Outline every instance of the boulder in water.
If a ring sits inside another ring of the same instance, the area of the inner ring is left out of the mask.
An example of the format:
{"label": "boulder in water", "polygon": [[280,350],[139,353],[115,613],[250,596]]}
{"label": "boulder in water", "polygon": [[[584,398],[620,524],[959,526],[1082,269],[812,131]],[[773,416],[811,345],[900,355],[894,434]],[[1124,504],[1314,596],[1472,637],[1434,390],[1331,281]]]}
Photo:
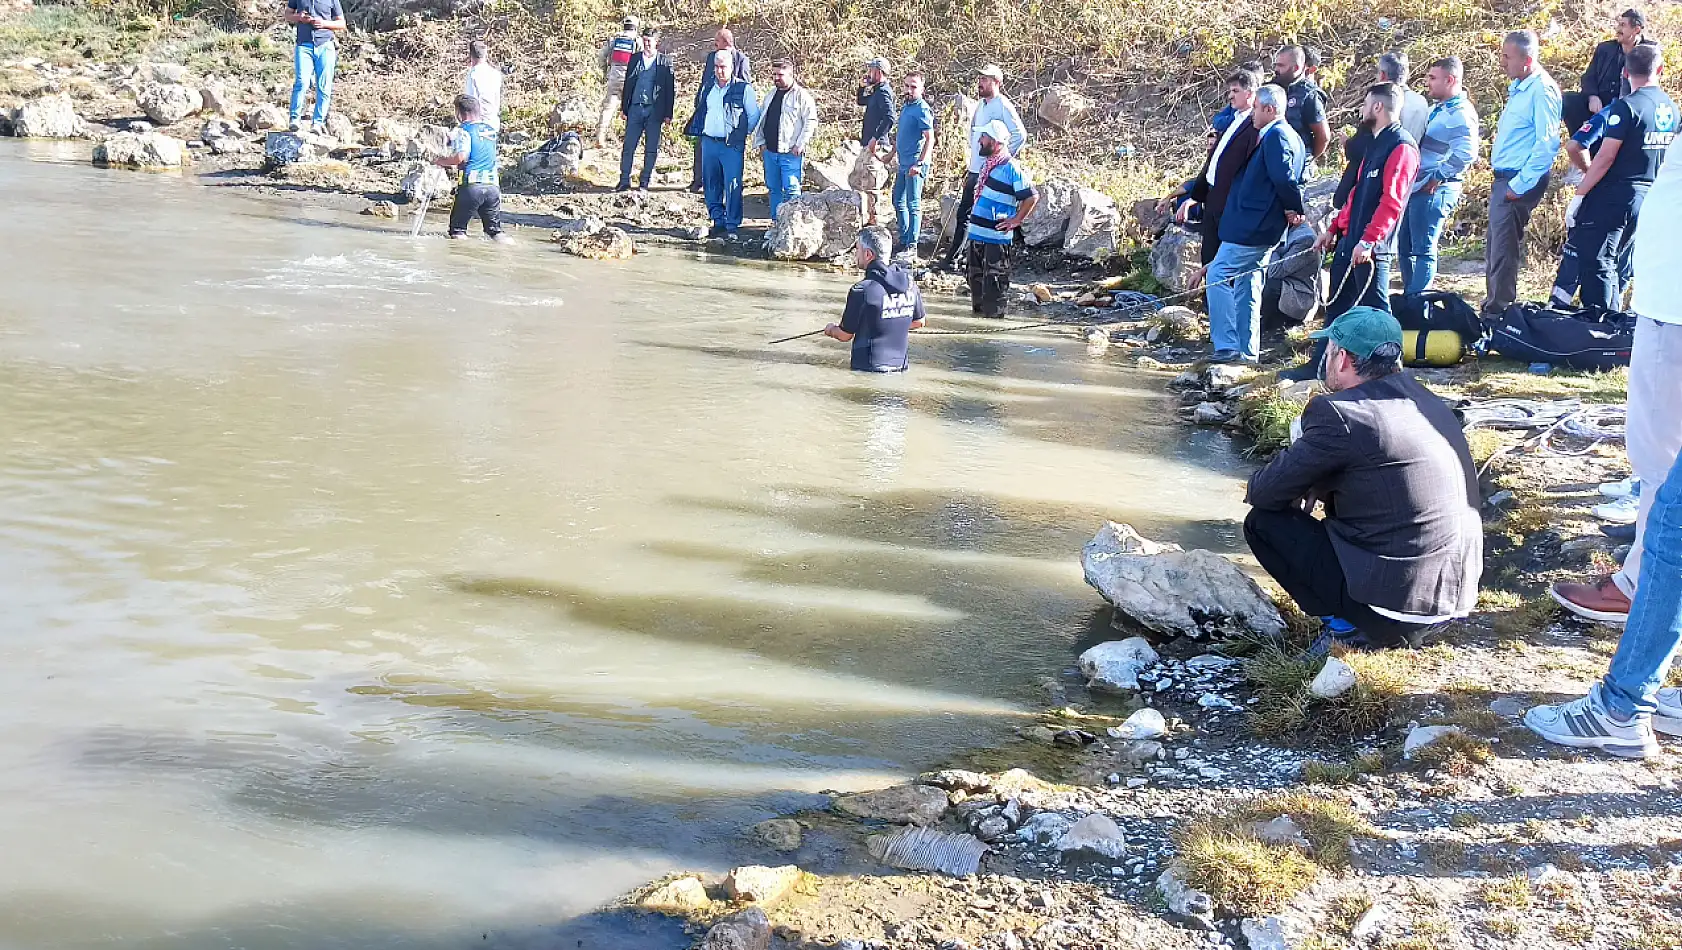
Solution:
{"label": "boulder in water", "polygon": [[680,913],[707,908],[712,903],[701,880],[693,875],[677,878],[650,891],[637,901],[637,906],[652,910],[675,911]]}
{"label": "boulder in water", "polygon": [[1083,549],[1083,568],[1087,582],[1115,607],[1118,616],[1125,616],[1148,629],[1169,636],[1207,637],[1249,634],[1277,638],[1283,635],[1286,626],[1274,604],[1256,583],[1225,558],[1207,550],[1148,552],[1147,548],[1126,541],[1139,536],[1128,526],[1110,523]]}
{"label": "boulder in water", "polygon": [[930,826],[937,823],[949,807],[949,798],[945,791],[925,785],[903,785],[878,790],[837,796],[834,803],[835,810],[856,818],[922,826]]}
{"label": "boulder in water", "polygon": [[166,83],[160,82],[143,87],[137,97],[137,104],[151,121],[161,126],[171,125],[199,112],[203,107],[203,98],[198,90],[180,83]]}
{"label": "boulder in water", "polygon": [[400,190],[411,202],[435,200],[450,193],[452,184],[451,179],[444,169],[428,162],[411,162],[401,181]]}
{"label": "boulder in water", "polygon": [[1158,662],[1161,657],[1146,639],[1139,637],[1132,637],[1125,640],[1101,643],[1085,651],[1079,658],[1079,667],[1094,688],[1118,692],[1138,690],[1138,674]]}
{"label": "boulder in water", "polygon": [[85,125],[77,115],[71,97],[61,94],[49,94],[26,102],[13,113],[10,124],[12,136],[28,138],[74,138],[83,134]]}
{"label": "boulder in water", "polygon": [[109,136],[94,148],[92,162],[98,165],[149,169],[179,167],[186,161],[186,150],[182,141],[157,132],[122,132]]}
{"label": "boulder in water", "polygon": [[813,194],[805,194],[786,202],[779,207],[776,223],[766,237],[766,248],[771,257],[782,260],[830,259],[854,247],[862,221],[862,195],[849,190],[831,190]]}
{"label": "boulder in water", "polygon": [[564,253],[595,260],[613,260],[626,259],[637,253],[636,244],[625,230],[608,225],[592,233],[565,235],[557,233],[556,239]]}

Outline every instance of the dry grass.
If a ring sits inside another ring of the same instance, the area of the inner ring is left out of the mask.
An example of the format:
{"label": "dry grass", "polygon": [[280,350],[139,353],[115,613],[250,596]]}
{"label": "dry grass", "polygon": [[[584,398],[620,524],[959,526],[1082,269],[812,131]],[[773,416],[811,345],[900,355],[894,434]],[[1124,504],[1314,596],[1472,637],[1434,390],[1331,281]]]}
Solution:
{"label": "dry grass", "polygon": [[1466,733],[1451,733],[1414,752],[1412,761],[1417,768],[1438,770],[1456,776],[1470,775],[1494,759],[1493,748],[1486,740]]}
{"label": "dry grass", "polygon": [[1291,426],[1302,414],[1305,404],[1291,399],[1285,398],[1273,384],[1273,376],[1256,380],[1255,388],[1239,401],[1238,418],[1242,431],[1251,437],[1253,443],[1247,453],[1253,457],[1262,458],[1274,455],[1289,445]]}
{"label": "dry grass", "polygon": [[1502,909],[1521,910],[1529,908],[1533,901],[1533,896],[1530,881],[1521,875],[1487,882],[1479,889],[1479,897],[1485,906]]}
{"label": "dry grass", "polygon": [[1258,701],[1250,715],[1251,728],[1262,736],[1278,738],[1312,735],[1361,736],[1382,726],[1416,674],[1421,653],[1401,650],[1347,654],[1341,658],[1357,672],[1357,685],[1345,695],[1328,701],[1311,695],[1308,687],[1324,662],[1276,647],[1266,648],[1245,663],[1246,676],[1258,689]]}
{"label": "dry grass", "polygon": [[1315,759],[1306,761],[1303,765],[1301,778],[1304,784],[1334,786],[1350,784],[1360,775],[1377,773],[1382,770],[1384,765],[1382,756],[1374,754],[1360,756],[1345,762],[1331,762]]}
{"label": "dry grass", "polygon": [[1432,867],[1440,871],[1458,871],[1466,867],[1468,855],[1468,846],[1460,840],[1434,838],[1425,840],[1418,845],[1417,852],[1420,858]]}
{"label": "dry grass", "polygon": [[1557,922],[1550,929],[1551,934],[1559,940],[1574,944],[1584,944],[1593,938],[1595,931],[1595,926],[1593,922],[1588,920],[1574,919]]}
{"label": "dry grass", "polygon": [[1561,369],[1542,375],[1532,374],[1522,365],[1509,360],[1488,359],[1479,363],[1480,376],[1463,388],[1467,395],[1490,398],[1512,398],[1546,400],[1572,398],[1588,403],[1621,403],[1627,400],[1628,370],[1623,368],[1601,373],[1587,373]]}
{"label": "dry grass", "polygon": [[1312,883],[1319,874],[1319,866],[1296,848],[1265,843],[1246,833],[1237,832],[1211,819],[1192,823],[1176,838],[1178,856],[1186,864],[1188,881],[1192,886],[1204,891],[1220,904],[1240,914],[1251,915],[1276,909]]}

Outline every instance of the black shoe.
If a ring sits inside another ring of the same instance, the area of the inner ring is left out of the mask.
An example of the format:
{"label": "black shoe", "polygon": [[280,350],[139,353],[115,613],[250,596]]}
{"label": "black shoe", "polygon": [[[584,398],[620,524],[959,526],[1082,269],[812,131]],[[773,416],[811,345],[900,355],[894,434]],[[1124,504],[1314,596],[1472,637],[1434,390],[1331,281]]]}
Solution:
{"label": "black shoe", "polygon": [[723,235],[725,241],[733,243],[740,241],[740,235],[738,231],[732,230],[726,230]]}
{"label": "black shoe", "polygon": [[1245,358],[1239,351],[1230,349],[1217,349],[1207,361],[1214,364],[1231,364],[1244,362]]}
{"label": "black shoe", "polygon": [[1294,368],[1277,373],[1279,379],[1297,382],[1310,381],[1318,379],[1317,365],[1310,363],[1304,363]]}
{"label": "black shoe", "polygon": [[726,229],[722,226],[718,225],[713,225],[707,232],[708,239],[715,239],[723,237],[726,233]]}
{"label": "black shoe", "polygon": [[1636,524],[1610,524],[1604,523],[1598,526],[1602,533],[1609,539],[1620,542],[1633,542],[1636,535]]}
{"label": "black shoe", "polygon": [[687,190],[692,193],[701,194],[699,193],[704,193],[704,185],[698,183],[694,183],[689,186]]}
{"label": "black shoe", "polygon": [[620,183],[614,188],[615,193],[624,193],[628,192],[632,189],[628,183]]}

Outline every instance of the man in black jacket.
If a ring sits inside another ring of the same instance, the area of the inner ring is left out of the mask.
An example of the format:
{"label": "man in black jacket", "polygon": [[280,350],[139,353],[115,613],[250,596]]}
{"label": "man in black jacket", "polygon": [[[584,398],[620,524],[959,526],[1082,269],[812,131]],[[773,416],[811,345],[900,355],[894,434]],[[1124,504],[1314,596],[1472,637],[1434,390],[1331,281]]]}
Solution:
{"label": "man in black jacket", "polygon": [[644,141],[644,161],[638,188],[644,192],[648,191],[657,162],[663,128],[671,123],[675,106],[675,79],[669,58],[658,52],[659,30],[650,25],[641,32],[641,52],[628,65],[622,92],[621,109],[626,118],[626,131],[622,147],[620,175],[617,191],[629,191],[632,168],[638,143]]}
{"label": "man in black jacket", "polygon": [[892,237],[882,230],[868,228],[859,232],[854,257],[866,276],[850,290],[841,322],[828,324],[823,332],[826,337],[852,344],[850,368],[855,371],[886,373],[902,372],[908,369],[908,331],[922,326],[925,314],[923,300],[908,267],[901,263],[890,264],[888,258],[892,249]]}
{"label": "man in black jacket", "polygon": [[864,111],[859,140],[863,148],[849,175],[849,184],[864,196],[864,208],[867,227],[878,225],[878,211],[889,176],[888,168],[882,158],[891,149],[896,114],[889,76],[890,63],[885,58],[877,57],[866,64],[856,100]]}
{"label": "man in black jacket", "polygon": [[[1325,651],[1335,643],[1360,649],[1417,644],[1430,626],[1467,615],[1475,605],[1482,568],[1483,539],[1476,474],[1460,424],[1448,405],[1401,369],[1402,329],[1391,315],[1371,308],[1355,307],[1313,336],[1328,340],[1324,379],[1330,395],[1310,400],[1301,418],[1301,436],[1249,481],[1244,535],[1259,563],[1308,614],[1322,618],[1326,627],[1315,649]],[[1325,504],[1324,519],[1310,514],[1317,503]]]}
{"label": "man in black jacket", "polygon": [[1220,134],[1203,167],[1185,192],[1191,201],[1181,205],[1175,217],[1184,225],[1192,212],[1191,202],[1202,206],[1200,258],[1205,269],[1213,260],[1220,247],[1219,229],[1226,202],[1233,184],[1257,147],[1258,131],[1250,116],[1261,81],[1259,74],[1240,69],[1227,78],[1228,102],[1233,111],[1232,121]]}
{"label": "man in black jacket", "polygon": [[1630,85],[1623,76],[1626,55],[1638,44],[1657,45],[1652,41],[1644,38],[1645,18],[1642,11],[1632,8],[1621,13],[1614,25],[1615,38],[1597,44],[1589,66],[1582,77],[1581,90],[1586,100],[1586,113],[1581,121],[1599,112],[1614,101],[1630,91]]}

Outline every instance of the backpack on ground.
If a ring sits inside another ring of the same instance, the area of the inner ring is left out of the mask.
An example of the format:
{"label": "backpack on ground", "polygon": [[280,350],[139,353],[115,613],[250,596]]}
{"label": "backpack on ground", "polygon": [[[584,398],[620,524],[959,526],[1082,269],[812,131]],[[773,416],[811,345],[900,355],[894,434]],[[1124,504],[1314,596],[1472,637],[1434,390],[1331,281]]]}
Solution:
{"label": "backpack on ground", "polygon": [[1485,330],[1476,310],[1458,294],[1450,292],[1424,292],[1412,294],[1391,294],[1391,310],[1404,332],[1403,364],[1410,366],[1450,366],[1456,364],[1482,340]]}
{"label": "backpack on ground", "polygon": [[1508,358],[1530,363],[1550,363],[1582,371],[1602,371],[1629,366],[1636,319],[1632,314],[1595,309],[1571,311],[1554,310],[1536,303],[1517,303],[1487,323],[1490,334],[1488,349]]}

